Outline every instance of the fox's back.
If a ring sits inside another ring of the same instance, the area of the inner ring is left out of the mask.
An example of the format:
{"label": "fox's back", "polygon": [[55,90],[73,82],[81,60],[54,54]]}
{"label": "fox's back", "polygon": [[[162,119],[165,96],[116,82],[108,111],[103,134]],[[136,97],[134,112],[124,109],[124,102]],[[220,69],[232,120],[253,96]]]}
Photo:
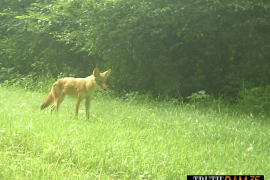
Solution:
{"label": "fox's back", "polygon": [[91,91],[95,89],[94,87],[94,83],[93,78],[94,77],[90,76],[86,78],[78,78],[68,77],[62,78],[56,81],[53,86],[54,89],[58,89],[64,93],[74,97],[77,97],[77,93],[79,93],[88,94],[90,90]]}

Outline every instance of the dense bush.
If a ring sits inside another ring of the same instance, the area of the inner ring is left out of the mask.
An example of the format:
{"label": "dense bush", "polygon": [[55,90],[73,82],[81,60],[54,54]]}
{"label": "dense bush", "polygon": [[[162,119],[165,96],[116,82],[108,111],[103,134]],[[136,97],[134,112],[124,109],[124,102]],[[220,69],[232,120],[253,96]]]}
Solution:
{"label": "dense bush", "polygon": [[269,85],[265,87],[262,87],[248,89],[244,88],[239,94],[238,102],[236,106],[239,110],[240,109],[246,113],[263,115],[265,114],[269,114],[270,106],[270,87]]}
{"label": "dense bush", "polygon": [[84,77],[92,73],[93,69],[97,66],[102,70],[112,69],[109,83],[111,88],[119,92],[137,91],[144,93],[150,92],[155,97],[165,94],[176,97],[181,96],[186,97],[203,89],[210,94],[216,96],[223,94],[236,98],[242,87],[243,80],[249,83],[251,88],[264,88],[269,82],[270,54],[269,47],[270,37],[269,33],[270,29],[270,3],[263,0],[249,0],[241,2],[236,0],[228,1],[218,1],[214,0],[204,1],[199,0],[181,1],[172,0],[132,1],[119,0],[115,1],[86,0],[70,1],[66,0],[60,1],[31,0],[25,1],[5,0],[0,2],[0,69],[0,78],[1,82],[24,76],[30,75],[34,80],[49,73],[54,77],[61,73],[70,76]]}

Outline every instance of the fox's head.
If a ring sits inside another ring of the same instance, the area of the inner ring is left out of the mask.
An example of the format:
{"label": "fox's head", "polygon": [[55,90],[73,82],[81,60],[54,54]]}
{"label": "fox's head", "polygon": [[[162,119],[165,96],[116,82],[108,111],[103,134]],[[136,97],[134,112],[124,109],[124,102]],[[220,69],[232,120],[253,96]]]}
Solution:
{"label": "fox's head", "polygon": [[98,68],[95,68],[93,72],[93,74],[95,78],[96,83],[98,84],[101,90],[106,90],[106,81],[111,71],[111,69],[110,69],[103,73],[100,73]]}

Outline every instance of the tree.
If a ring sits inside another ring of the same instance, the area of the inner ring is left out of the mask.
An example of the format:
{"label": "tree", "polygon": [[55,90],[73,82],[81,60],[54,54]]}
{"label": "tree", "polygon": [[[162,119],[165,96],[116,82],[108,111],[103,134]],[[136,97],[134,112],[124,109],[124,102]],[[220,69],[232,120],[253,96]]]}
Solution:
{"label": "tree", "polygon": [[[46,46],[40,49],[36,48],[33,52],[32,64],[46,64],[48,70],[55,72],[63,71],[64,67],[76,75],[83,75],[82,70],[89,74],[89,68],[99,67],[102,69],[113,68],[109,83],[113,84],[112,88],[119,91],[126,90],[145,92],[150,91],[155,95],[162,93],[168,93],[176,96],[179,92],[185,97],[200,90],[204,90],[208,93],[218,94],[223,93],[235,97],[242,85],[243,80],[248,82],[251,87],[263,85],[269,83],[269,29],[269,12],[270,3],[263,0],[258,0],[239,1],[235,0],[225,1],[212,0],[204,1],[200,0],[180,1],[173,0],[137,1],[125,1],[121,0],[113,1],[89,0],[69,1],[35,2],[25,8],[23,13],[18,13],[16,21],[25,24],[26,32],[23,37],[17,38],[22,44],[15,43],[9,39],[5,40],[21,47],[30,35],[33,38],[29,44],[33,47]],[[20,59],[28,57],[24,48],[17,48],[22,50],[22,55],[18,55]],[[27,62],[22,61],[16,60],[17,65]],[[5,51],[6,58],[10,55],[10,51]],[[13,23],[8,26],[13,27],[17,23]],[[38,67],[29,71],[37,71]]]}

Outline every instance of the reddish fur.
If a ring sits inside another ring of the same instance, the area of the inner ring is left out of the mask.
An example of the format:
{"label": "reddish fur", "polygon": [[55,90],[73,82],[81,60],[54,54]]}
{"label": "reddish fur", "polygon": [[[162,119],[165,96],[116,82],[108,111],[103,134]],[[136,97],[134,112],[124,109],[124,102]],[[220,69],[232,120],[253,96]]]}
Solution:
{"label": "reddish fur", "polygon": [[85,103],[86,111],[86,118],[89,119],[89,114],[90,104],[91,98],[96,90],[100,89],[102,90],[106,89],[106,85],[105,83],[109,75],[111,70],[109,70],[103,73],[99,73],[99,69],[95,68],[93,73],[94,74],[85,78],[74,78],[68,77],[57,80],[53,85],[50,92],[42,104],[40,108],[43,109],[50,105],[51,103],[55,101],[51,108],[54,109],[55,107],[57,111],[66,94],[77,99],[76,107],[75,116],[77,116],[80,103],[82,99],[86,99]]}

